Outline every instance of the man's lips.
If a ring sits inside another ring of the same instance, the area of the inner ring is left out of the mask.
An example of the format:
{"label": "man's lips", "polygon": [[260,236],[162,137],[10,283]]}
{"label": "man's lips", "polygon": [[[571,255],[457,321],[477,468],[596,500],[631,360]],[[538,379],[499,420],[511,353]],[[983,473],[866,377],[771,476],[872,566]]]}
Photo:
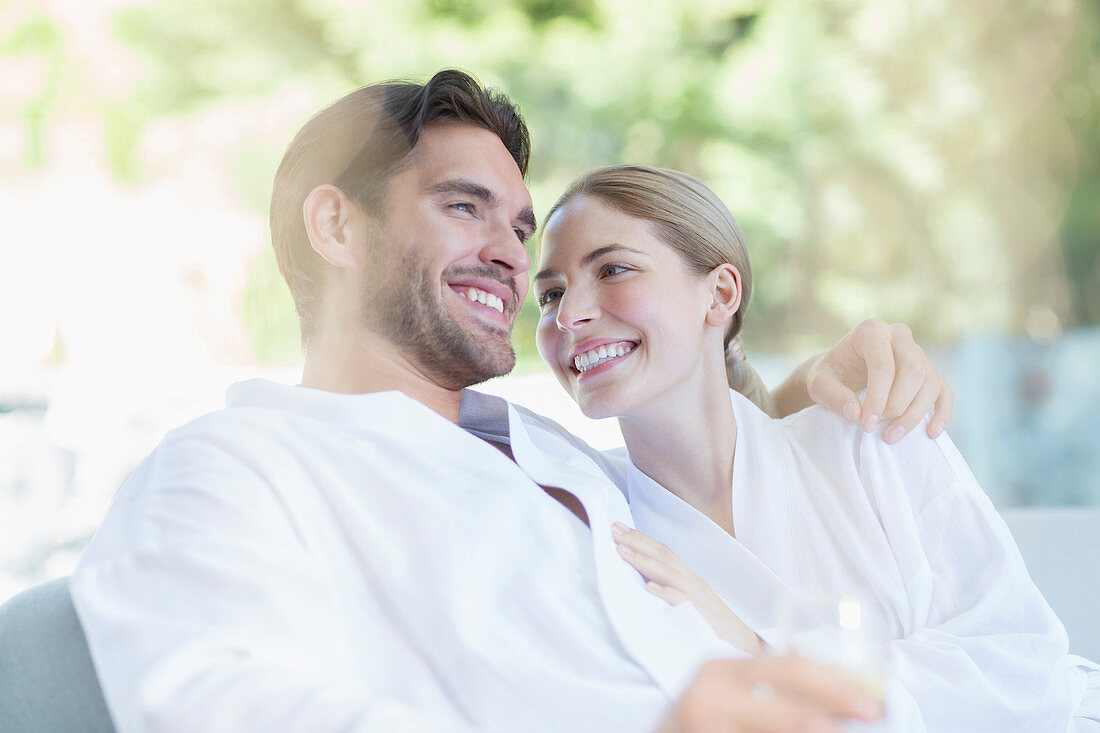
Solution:
{"label": "man's lips", "polygon": [[506,314],[511,312],[511,305],[516,299],[514,289],[505,283],[487,278],[473,277],[465,277],[447,281],[447,285],[458,292],[472,288],[493,295],[503,303],[503,310]]}

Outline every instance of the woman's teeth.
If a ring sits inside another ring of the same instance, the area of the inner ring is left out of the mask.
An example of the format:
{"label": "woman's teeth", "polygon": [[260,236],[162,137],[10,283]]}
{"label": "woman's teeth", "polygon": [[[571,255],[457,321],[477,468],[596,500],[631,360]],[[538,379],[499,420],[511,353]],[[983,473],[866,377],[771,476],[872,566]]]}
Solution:
{"label": "woman's teeth", "polygon": [[503,313],[504,305],[503,300],[492,294],[473,287],[469,287],[465,289],[456,291],[461,295],[471,301],[486,305],[494,309],[499,313]]}
{"label": "woman's teeth", "polygon": [[624,342],[614,344],[604,345],[574,357],[574,365],[577,371],[583,373],[611,360],[624,356],[635,348],[635,344]]}

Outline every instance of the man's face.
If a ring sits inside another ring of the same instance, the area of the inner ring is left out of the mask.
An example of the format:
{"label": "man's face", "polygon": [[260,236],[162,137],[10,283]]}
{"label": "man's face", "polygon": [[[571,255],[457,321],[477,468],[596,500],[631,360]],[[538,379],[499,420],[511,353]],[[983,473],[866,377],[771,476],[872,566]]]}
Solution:
{"label": "man's face", "polygon": [[368,243],[371,265],[364,284],[363,304],[366,321],[403,350],[414,366],[428,378],[447,389],[459,389],[509,372],[516,361],[510,341],[511,328],[527,293],[530,260],[524,244],[536,228],[531,199],[515,161],[495,134],[481,128],[457,124],[436,124],[424,130],[405,167],[390,179],[376,235]]}

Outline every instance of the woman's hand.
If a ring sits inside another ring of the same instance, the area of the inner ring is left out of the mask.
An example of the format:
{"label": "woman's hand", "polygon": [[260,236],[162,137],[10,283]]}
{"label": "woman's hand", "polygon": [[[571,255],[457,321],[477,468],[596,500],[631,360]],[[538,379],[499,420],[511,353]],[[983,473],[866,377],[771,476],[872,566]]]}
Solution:
{"label": "woman's hand", "polygon": [[[891,420],[882,433],[886,442],[895,443],[913,429],[933,407],[934,414],[927,431],[929,437],[938,437],[950,421],[954,395],[914,340],[909,326],[899,323],[890,324],[878,319],[870,319],[861,323],[814,363],[807,376],[807,388],[811,399],[852,420],[859,420],[864,430],[870,433],[881,420]],[[861,407],[855,392],[865,388],[866,393]]]}
{"label": "woman's hand", "polygon": [[[779,415],[791,414],[814,403],[820,404],[851,421],[860,423],[864,431],[869,432],[886,419],[890,421],[882,432],[886,443],[896,443],[912,430],[931,409],[935,411],[926,431],[930,438],[938,437],[950,422],[954,398],[951,390],[936,371],[906,325],[899,323],[889,324],[879,319],[869,319],[860,323],[828,351],[804,362],[772,393]],[[856,393],[865,389],[866,393],[861,405]]]}
{"label": "woman's hand", "polygon": [[646,578],[646,590],[675,606],[689,599],[719,636],[736,647],[755,656],[764,651],[764,642],[730,610],[704,579],[695,574],[667,547],[637,530],[616,521],[612,526],[612,533],[620,555]]}

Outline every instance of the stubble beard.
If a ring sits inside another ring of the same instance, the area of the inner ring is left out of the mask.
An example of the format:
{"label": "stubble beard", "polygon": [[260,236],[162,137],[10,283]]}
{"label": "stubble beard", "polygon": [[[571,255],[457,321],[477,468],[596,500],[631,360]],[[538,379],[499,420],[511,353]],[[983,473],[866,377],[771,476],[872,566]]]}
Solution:
{"label": "stubble beard", "polygon": [[[440,293],[441,281],[432,277],[428,267],[411,254],[407,254],[383,285],[365,294],[366,318],[389,340],[400,346],[412,362],[437,384],[449,390],[459,390],[511,372],[517,358],[510,342],[510,329],[482,322],[474,326],[464,326],[443,304]],[[443,279],[466,275],[495,276],[497,271],[481,272],[474,268],[451,268],[443,273]]]}

